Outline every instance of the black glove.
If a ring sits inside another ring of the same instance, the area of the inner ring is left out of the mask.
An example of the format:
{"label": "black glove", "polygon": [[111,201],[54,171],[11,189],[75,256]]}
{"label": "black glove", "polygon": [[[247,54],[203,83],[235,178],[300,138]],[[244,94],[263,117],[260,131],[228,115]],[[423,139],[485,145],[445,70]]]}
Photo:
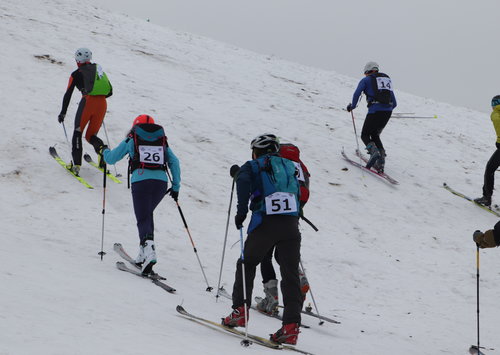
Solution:
{"label": "black glove", "polygon": [[177,200],[179,197],[179,191],[175,191],[175,190],[171,188],[167,190],[167,194],[174,199],[175,202],[177,202]]}
{"label": "black glove", "polygon": [[350,112],[353,110],[352,105],[353,104],[349,103],[346,108],[347,111]]}
{"label": "black glove", "polygon": [[60,123],[64,122],[65,115],[64,113],[60,113],[58,116],[58,122]]}
{"label": "black glove", "polygon": [[230,175],[232,178],[236,178],[238,173],[240,169],[240,167],[239,166],[235,164],[236,165],[232,165],[230,169]]}
{"label": "black glove", "polygon": [[167,191],[167,195],[168,193],[172,198],[173,200],[177,202],[178,201],[179,191],[176,191],[171,188],[170,187]]}
{"label": "black glove", "polygon": [[107,145],[103,144],[103,145],[99,147],[98,152],[98,154],[103,155],[104,150],[109,149],[109,147]]}
{"label": "black glove", "polygon": [[241,229],[243,227],[243,223],[246,218],[246,215],[236,215],[235,218],[235,224],[237,229]]}

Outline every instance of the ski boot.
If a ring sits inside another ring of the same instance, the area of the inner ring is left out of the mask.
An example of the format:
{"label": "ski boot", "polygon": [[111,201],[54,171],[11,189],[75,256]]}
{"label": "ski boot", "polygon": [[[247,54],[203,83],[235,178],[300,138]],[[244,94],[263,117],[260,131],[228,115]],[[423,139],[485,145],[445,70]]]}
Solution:
{"label": "ski boot", "polygon": [[482,197],[474,199],[474,202],[478,204],[482,205],[486,207],[490,207],[491,205],[491,197],[483,196]]}
{"label": "ski boot", "polygon": [[278,287],[277,289],[278,281],[276,280],[270,280],[264,284],[264,289],[265,297],[256,306],[258,310],[262,312],[270,315],[274,314],[278,312]]}
{"label": "ski boot", "polygon": [[366,168],[369,169],[373,166],[380,157],[380,153],[378,149],[375,144],[376,143],[371,142],[367,144],[366,149],[370,157],[366,165]]}
{"label": "ski boot", "polygon": [[[233,328],[234,327],[245,327],[246,323],[245,318],[245,307],[244,305],[234,309],[230,315],[222,319],[222,325]],[[247,318],[248,320],[248,316],[247,314]]]}
{"label": "ski boot", "polygon": [[385,149],[379,149],[380,156],[379,159],[377,159],[373,166],[373,167],[377,172],[382,173],[384,172],[385,162],[386,153],[385,155]]}
{"label": "ski boot", "polygon": [[285,344],[296,345],[298,337],[299,331],[299,323],[288,323],[290,324],[285,324],[275,333],[270,335],[270,340],[281,344]]}
{"label": "ski boot", "polygon": [[143,245],[144,259],[144,261],[142,265],[142,274],[146,276],[152,274],[154,274],[152,269],[153,267],[156,263],[157,262],[154,241],[151,239],[146,239]]}
{"label": "ski boot", "polygon": [[82,166],[78,165],[74,165],[72,161],[71,163],[67,164],[66,167],[67,169],[71,171],[74,175],[79,176],[80,167]]}

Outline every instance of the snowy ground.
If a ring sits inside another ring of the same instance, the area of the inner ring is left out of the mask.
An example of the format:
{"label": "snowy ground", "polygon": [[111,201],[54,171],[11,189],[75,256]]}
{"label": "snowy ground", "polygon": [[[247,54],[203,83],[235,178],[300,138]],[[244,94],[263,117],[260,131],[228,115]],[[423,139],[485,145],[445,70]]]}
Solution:
{"label": "snowy ground", "polygon": [[[488,115],[397,92],[400,112],[414,112],[420,115],[438,115],[438,119],[392,119],[382,135],[388,153],[386,172],[402,183],[395,188],[346,164],[339,155],[343,146],[352,155],[356,146],[351,117],[342,109],[348,103],[359,78],[350,78],[237,48],[205,38],[176,32],[72,0],[21,1],[5,0],[0,4],[0,30],[4,51],[0,51],[3,135],[0,175],[2,238],[0,284],[0,354],[123,354],[154,353],[185,354],[269,354],[273,351],[255,345],[243,349],[237,340],[178,317],[174,306],[182,303],[187,310],[216,321],[230,311],[230,302],[205,291],[206,284],[174,202],[167,197],[157,210],[155,227],[159,260],[157,268],[179,292],[173,296],[148,282],[117,270],[114,265],[119,258],[112,250],[113,242],[121,242],[134,255],[138,241],[129,190],[109,181],[106,196],[104,260],[99,260],[102,220],[102,176],[85,164],[80,174],[97,188],[88,191],[58,166],[48,154],[48,147],[55,144],[63,158],[69,158],[69,147],[57,118],[69,75],[75,67],[72,55],[76,47],[89,46],[115,86],[105,121],[112,147],[120,143],[136,114],[149,113],[165,126],[172,149],[181,160],[182,180],[180,202],[211,286],[217,286],[231,184],[228,167],[250,159],[249,141],[260,132],[276,132],[283,140],[298,144],[311,173],[311,198],[305,213],[319,228],[318,234],[303,224],[303,260],[319,309],[324,315],[337,317],[343,324],[318,326],[316,319],[305,316],[302,321],[312,327],[303,330],[297,346],[316,354],[466,354],[469,345],[476,342],[476,251],[471,239],[473,230],[491,228],[498,218],[443,190],[443,181],[475,197],[480,195],[484,166],[494,148],[495,136]],[[497,339],[500,262],[497,250],[481,251],[481,340],[488,347],[498,348]],[[222,279],[224,287],[231,288],[236,260],[239,254],[238,234],[231,222]],[[276,320],[252,312],[249,331],[264,336],[280,327]],[[70,134],[79,96],[75,91],[65,126]],[[365,104],[355,111],[357,130],[361,131]],[[117,172],[126,173],[126,160],[116,165]],[[260,277],[256,278],[256,294],[261,295]]]}

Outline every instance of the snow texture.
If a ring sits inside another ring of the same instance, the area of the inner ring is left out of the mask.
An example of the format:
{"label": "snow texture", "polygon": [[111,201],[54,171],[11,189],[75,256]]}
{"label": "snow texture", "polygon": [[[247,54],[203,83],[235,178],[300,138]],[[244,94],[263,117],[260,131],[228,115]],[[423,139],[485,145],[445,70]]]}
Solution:
{"label": "snow texture", "polygon": [[[340,157],[342,146],[353,157],[356,145],[351,116],[343,110],[360,78],[352,78],[259,54],[199,36],[174,31],[73,0],[3,0],[0,4],[2,128],[0,177],[2,244],[0,251],[0,354],[270,354],[274,351],[254,345],[243,349],[238,340],[180,318],[174,308],[181,303],[190,312],[215,321],[231,312],[231,302],[205,291],[206,284],[176,206],[168,196],[156,210],[155,221],[158,263],[156,268],[178,292],[172,296],[150,282],[117,270],[113,243],[121,242],[134,257],[139,244],[129,189],[108,180],[105,204],[104,261],[100,261],[103,196],[101,173],[87,164],[82,166],[81,175],[96,187],[88,191],[51,159],[47,147],[55,145],[63,159],[70,159],[70,148],[57,118],[70,73],[75,69],[73,54],[78,47],[89,47],[110,78],[114,88],[105,122],[112,148],[123,139],[136,115],[148,113],[165,127],[171,147],[182,162],[182,185],[179,199],[210,285],[217,286],[231,186],[230,165],[243,163],[250,158],[249,141],[264,131],[278,134],[283,142],[297,143],[311,174],[311,198],[304,213],[319,229],[319,233],[302,223],[302,258],[320,313],[339,319],[342,325],[318,325],[316,319],[304,315],[303,322],[313,327],[302,330],[297,346],[316,354],[463,354],[476,339],[476,251],[471,232],[492,228],[498,218],[442,189],[443,182],[474,197],[480,196],[484,167],[495,147],[495,134],[488,115],[396,91],[399,112],[414,112],[418,115],[437,115],[437,119],[392,118],[382,135],[387,151],[386,172],[402,184],[394,187],[351,166]],[[481,250],[481,343],[498,348],[500,256],[498,250]],[[233,224],[234,203],[221,281],[230,291],[239,252],[239,235]],[[252,312],[248,331],[265,336],[281,327],[277,320]],[[65,123],[70,140],[80,94],[75,90]],[[358,134],[366,112],[364,101],[354,112]],[[122,160],[115,169],[125,176],[127,161]],[[261,280],[257,275],[254,295],[262,295]],[[91,146],[85,141],[84,150],[95,156]]]}

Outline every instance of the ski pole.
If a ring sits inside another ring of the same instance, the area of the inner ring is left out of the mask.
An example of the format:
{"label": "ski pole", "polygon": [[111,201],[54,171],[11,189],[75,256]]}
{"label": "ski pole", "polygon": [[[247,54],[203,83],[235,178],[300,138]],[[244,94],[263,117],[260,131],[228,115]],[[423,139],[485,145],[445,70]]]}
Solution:
{"label": "ski pole", "polygon": [[[311,298],[313,302],[317,315],[318,313],[318,317],[320,320],[319,325],[323,325],[324,324],[324,320],[322,318],[320,314],[312,292],[312,289],[309,283],[309,291],[311,295]],[[303,267],[302,260],[300,260],[300,265],[305,277],[307,278],[307,276],[305,272],[305,268]]]}
{"label": "ski pole", "polygon": [[302,219],[308,224],[317,232],[319,231],[318,229],[311,221],[301,214],[300,217]]}
{"label": "ski pole", "polygon": [[220,295],[219,295],[221,280],[222,273],[226,246],[227,242],[228,230],[230,220],[230,216],[233,197],[235,183],[235,179],[233,178],[229,204],[228,211],[227,221],[225,230],[225,234],[222,253],[220,269],[218,282],[216,300],[217,301]]}
{"label": "ski pole", "polygon": [[353,124],[354,132],[356,140],[357,147],[357,151],[359,156],[360,164],[362,164],[360,154],[361,152],[359,148],[359,142],[357,134],[357,130],[356,128],[354,115],[352,109],[351,112],[352,122]]}
{"label": "ski pole", "polygon": [[[66,139],[67,142],[69,147],[70,151],[72,151],[72,146],[69,140],[65,126],[64,121],[60,123],[62,123],[62,125]],[[71,160],[72,166],[73,164],[73,157]]]}
{"label": "ski pole", "polygon": [[193,250],[196,256],[198,261],[204,278],[207,285],[206,292],[211,292],[213,288],[213,287],[209,286],[209,285],[205,272],[198,255],[197,249],[195,245],[190,232],[188,226],[181,208],[177,200],[176,203],[181,217],[190,240],[193,247]]}
{"label": "ski pole", "polygon": [[477,283],[476,281],[477,287],[477,338],[477,345],[478,353],[480,353],[480,311],[479,304],[480,306],[479,299],[479,285],[480,281],[479,270],[480,258],[479,247],[477,244],[476,257],[476,267],[477,271],[476,275]]}
{"label": "ski pole", "polygon": [[106,164],[104,164],[103,175],[103,200],[102,219],[102,228],[101,247],[101,251],[97,254],[101,256],[101,261],[103,260],[103,256],[106,254],[103,250],[104,236],[105,209],[106,193],[106,176],[107,178],[106,171]]}
{"label": "ski pole", "polygon": [[[108,135],[105,123],[103,122],[102,121],[102,125],[104,129],[107,143],[108,146],[111,150],[111,146],[110,144]],[[114,163],[115,175],[116,177],[120,177],[121,175],[122,174],[118,174],[116,167],[116,166]]]}
{"label": "ski pole", "polygon": [[[211,292],[213,288],[213,287],[209,286],[209,284],[198,254],[196,247],[192,238],[185,218],[181,208],[178,201],[176,200],[177,207],[183,222],[188,235],[190,240],[193,247],[193,250],[196,256],[202,272],[204,278],[207,285],[206,291]],[[165,170],[168,178],[172,185],[173,185],[173,181],[169,171],[168,168]]]}
{"label": "ski pole", "polygon": [[239,229],[240,233],[240,237],[241,257],[242,275],[243,281],[243,292],[244,298],[245,320],[245,339],[241,341],[241,345],[246,347],[250,345],[251,343],[248,338],[248,307],[247,303],[246,282],[245,264],[244,255],[243,233],[243,229],[242,227]]}

